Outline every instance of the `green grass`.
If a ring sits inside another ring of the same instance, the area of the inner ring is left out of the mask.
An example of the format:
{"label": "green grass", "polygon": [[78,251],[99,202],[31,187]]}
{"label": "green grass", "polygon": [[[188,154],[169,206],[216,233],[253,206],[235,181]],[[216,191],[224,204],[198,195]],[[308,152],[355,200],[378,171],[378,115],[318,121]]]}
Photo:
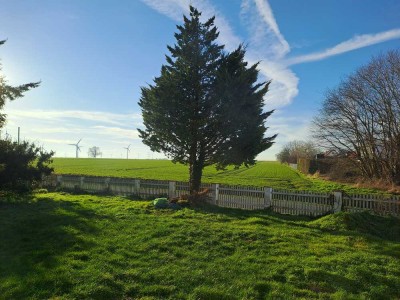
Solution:
{"label": "green grass", "polygon": [[400,295],[400,221],[396,219],[344,213],[327,216],[317,220],[301,217],[283,216],[261,211],[251,212],[216,208],[188,209],[177,211],[154,209],[149,201],[133,201],[118,197],[104,197],[89,195],[73,195],[58,193],[36,194],[29,200],[0,201],[0,299],[259,299],[398,299]]}
{"label": "green grass", "polygon": [[[308,177],[292,169],[286,165],[271,161],[269,162],[259,162],[255,165],[248,168],[244,167],[237,169],[230,167],[224,171],[218,171],[212,166],[204,168],[202,181],[206,183],[216,183],[232,185],[253,186],[262,187],[266,186],[279,189],[306,190],[324,192],[330,192],[334,190],[344,190],[349,193],[376,193],[377,190],[357,188],[349,185],[341,184],[319,179]],[[93,176],[127,177],[134,178],[179,181],[188,181],[188,167],[180,164],[174,164],[167,160],[137,160],[115,159],[87,159],[55,158],[53,164],[56,174],[73,174]]]}

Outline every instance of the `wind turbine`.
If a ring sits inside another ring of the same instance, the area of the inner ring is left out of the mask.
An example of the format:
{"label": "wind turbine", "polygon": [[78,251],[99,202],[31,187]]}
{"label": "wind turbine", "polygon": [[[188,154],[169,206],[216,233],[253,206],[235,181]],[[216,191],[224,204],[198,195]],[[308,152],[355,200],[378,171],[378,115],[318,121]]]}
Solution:
{"label": "wind turbine", "polygon": [[128,159],[129,151],[130,153],[130,148],[131,144],[130,143],[128,147],[122,147],[127,150],[127,155],[126,159]]}
{"label": "wind turbine", "polygon": [[78,152],[82,150],[80,148],[83,146],[79,146],[79,144],[82,139],[82,138],[75,144],[69,144],[67,145],[71,145],[76,147],[76,158],[78,158]]}

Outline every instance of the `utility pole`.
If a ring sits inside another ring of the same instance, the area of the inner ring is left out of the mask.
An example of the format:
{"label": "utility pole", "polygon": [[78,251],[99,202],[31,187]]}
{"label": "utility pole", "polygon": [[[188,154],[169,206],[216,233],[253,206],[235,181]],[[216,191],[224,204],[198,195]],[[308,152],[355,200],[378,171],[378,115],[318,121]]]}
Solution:
{"label": "utility pole", "polygon": [[20,127],[18,127],[18,141],[17,139],[19,145],[20,143]]}

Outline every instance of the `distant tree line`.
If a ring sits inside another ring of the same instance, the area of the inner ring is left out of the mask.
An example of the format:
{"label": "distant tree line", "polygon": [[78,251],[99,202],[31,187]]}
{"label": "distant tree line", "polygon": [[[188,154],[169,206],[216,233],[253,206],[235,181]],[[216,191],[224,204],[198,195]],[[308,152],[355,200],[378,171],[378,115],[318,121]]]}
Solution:
{"label": "distant tree line", "polygon": [[311,141],[306,141],[294,140],[296,141],[291,141],[284,145],[281,151],[277,155],[277,160],[283,163],[287,163],[296,164],[299,158],[312,159],[318,154],[319,150],[315,144]]}

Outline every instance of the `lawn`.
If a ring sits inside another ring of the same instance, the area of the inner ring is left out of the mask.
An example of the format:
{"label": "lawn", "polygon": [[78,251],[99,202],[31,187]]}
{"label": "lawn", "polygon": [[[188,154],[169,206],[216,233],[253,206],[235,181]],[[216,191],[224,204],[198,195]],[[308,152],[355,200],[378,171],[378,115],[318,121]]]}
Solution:
{"label": "lawn", "polygon": [[[376,190],[358,188],[348,185],[336,183],[303,175],[287,166],[273,161],[264,162],[259,162],[255,165],[248,168],[244,167],[237,169],[230,167],[226,170],[222,171],[218,171],[212,166],[204,168],[202,181],[206,183],[217,183],[231,185],[253,186],[262,187],[266,186],[279,189],[302,190],[306,190],[322,192],[330,192],[334,190],[344,190],[349,193],[376,193]],[[66,158],[55,158],[53,164],[56,174],[69,174],[118,177],[180,181],[188,181],[188,167],[180,164],[174,164],[170,161],[164,160],[91,159],[83,158],[76,159]]]}
{"label": "lawn", "polygon": [[29,198],[0,200],[0,299],[234,299],[289,299],[293,298],[320,299],[394,299],[400,298],[400,220],[391,218],[374,217],[367,214],[350,214],[342,213],[317,219],[284,216],[262,211],[250,212],[218,208],[184,209],[179,211],[165,210],[155,210],[150,201],[136,201],[123,198],[59,193],[35,194]]}

